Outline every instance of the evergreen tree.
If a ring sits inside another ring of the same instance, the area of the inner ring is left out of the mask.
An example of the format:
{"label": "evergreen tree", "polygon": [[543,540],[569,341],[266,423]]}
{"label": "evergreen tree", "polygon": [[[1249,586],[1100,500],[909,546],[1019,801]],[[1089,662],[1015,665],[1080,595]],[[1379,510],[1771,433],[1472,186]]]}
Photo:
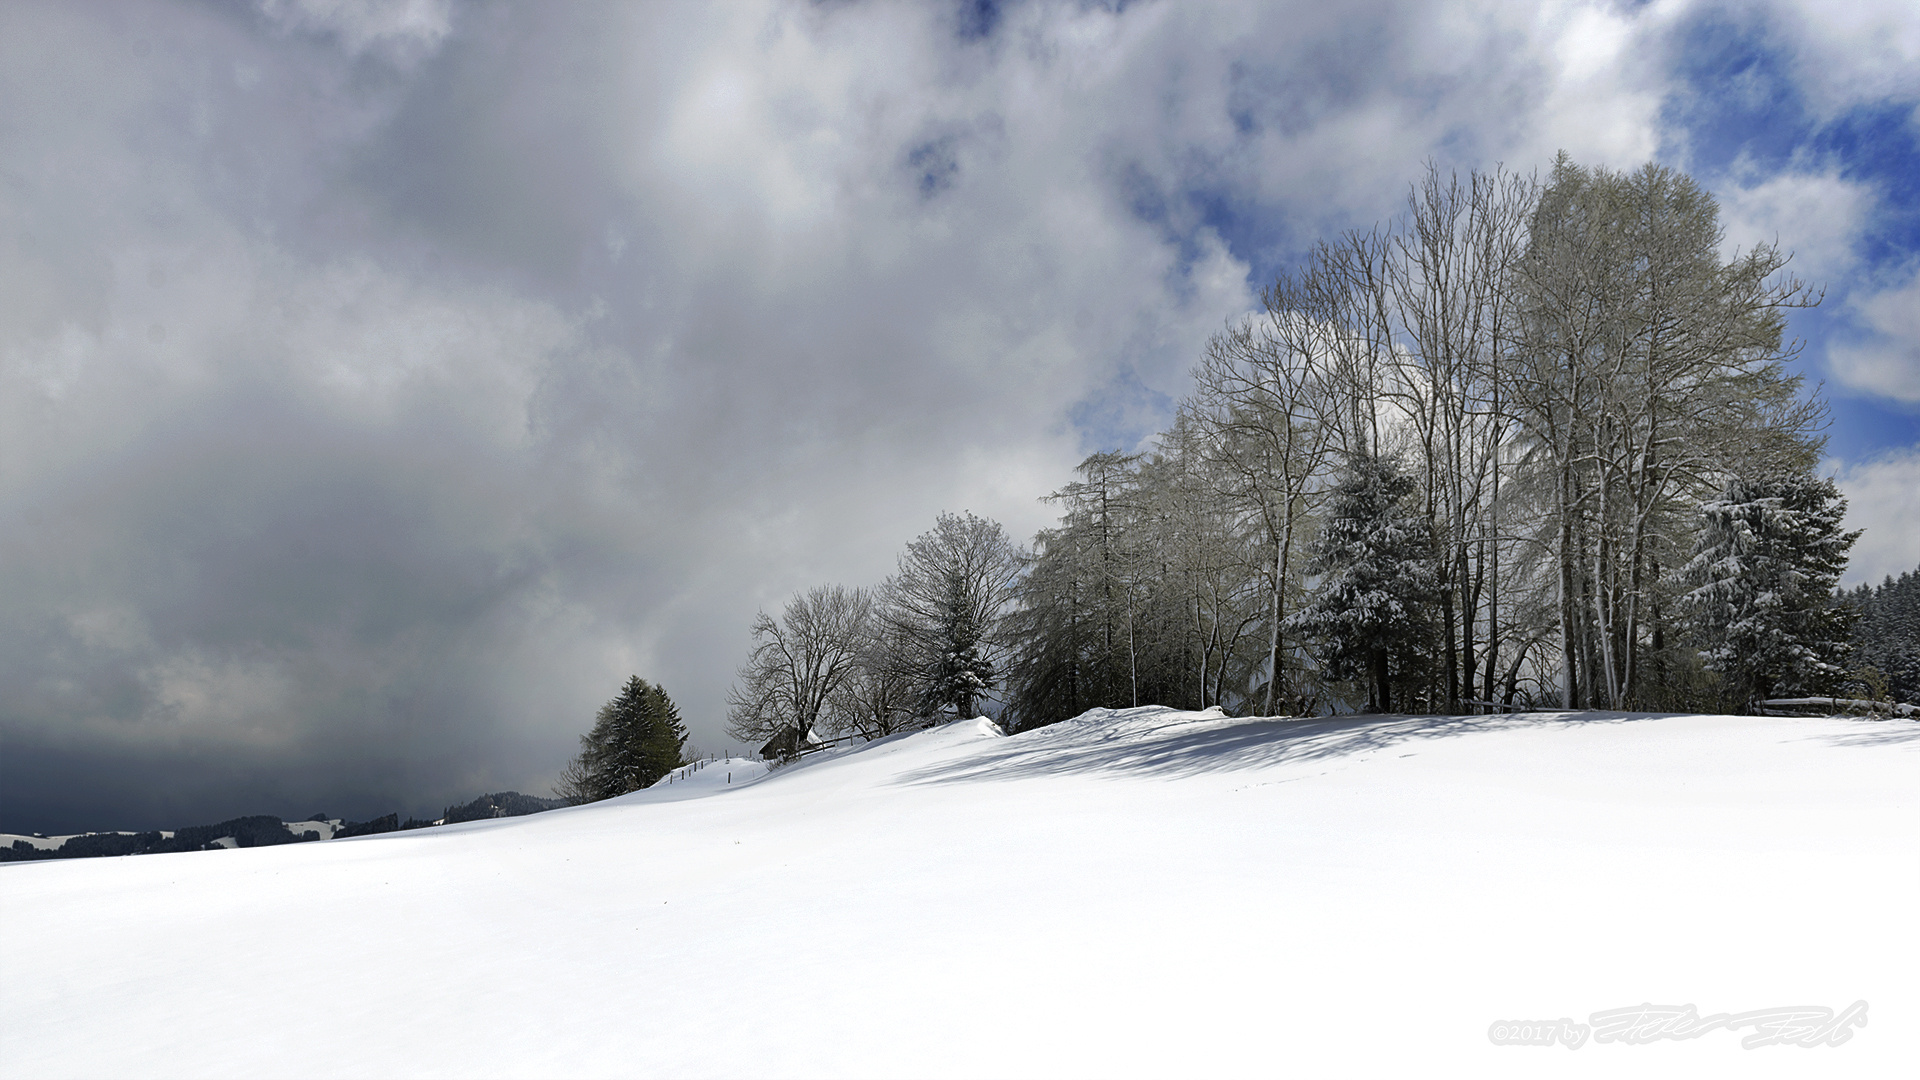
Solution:
{"label": "evergreen tree", "polygon": [[1007,647],[1006,609],[1012,604],[1022,557],[998,523],[971,515],[942,514],[937,518],[935,529],[913,540],[899,558],[899,571],[881,588],[883,632],[898,650],[892,665],[907,681],[922,719],[932,721],[951,707],[959,718],[975,715],[995,685]]}
{"label": "evergreen tree", "polygon": [[1843,677],[1849,646],[1851,611],[1835,596],[1835,586],[1846,565],[1848,550],[1860,534],[1840,529],[1846,505],[1832,481],[1801,475],[1783,480],[1756,482],[1735,479],[1720,498],[1702,505],[1702,528],[1694,556],[1684,572],[1695,586],[1687,596],[1707,666],[1720,673],[1737,706],[1750,708],[1768,697],[1834,692]]}
{"label": "evergreen tree", "polygon": [[1393,679],[1410,673],[1410,660],[1424,648],[1427,633],[1425,605],[1435,586],[1431,527],[1408,501],[1417,486],[1388,459],[1361,453],[1353,456],[1335,493],[1307,569],[1321,578],[1301,609],[1287,620],[1289,630],[1314,636],[1320,661],[1334,679],[1362,679],[1367,687],[1367,712],[1391,712]]}
{"label": "evergreen tree", "polygon": [[682,752],[687,733],[673,702],[663,689],[633,675],[618,696],[599,709],[593,728],[581,738],[581,751],[563,773],[555,793],[573,804],[597,801],[648,787],[682,763]]}
{"label": "evergreen tree", "polygon": [[994,687],[996,679],[995,665],[981,653],[982,634],[977,614],[967,597],[966,583],[958,573],[949,574],[945,608],[937,628],[941,650],[922,691],[920,704],[923,715],[932,716],[951,706],[957,718],[977,715],[977,705]]}
{"label": "evergreen tree", "polygon": [[1847,599],[1858,614],[1853,636],[1854,660],[1865,697],[1887,696],[1896,701],[1920,704],[1920,571],[1903,573],[1898,579],[1888,576],[1879,587],[1859,586]]}

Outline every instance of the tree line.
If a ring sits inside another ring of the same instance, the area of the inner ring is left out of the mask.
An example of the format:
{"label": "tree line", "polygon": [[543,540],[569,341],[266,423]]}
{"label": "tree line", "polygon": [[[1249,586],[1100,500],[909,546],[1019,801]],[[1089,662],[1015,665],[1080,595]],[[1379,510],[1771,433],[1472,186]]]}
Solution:
{"label": "tree line", "polygon": [[879,739],[942,715],[973,716],[995,698],[1015,651],[1006,620],[1023,581],[1024,557],[999,524],[970,514],[940,514],[933,529],[912,541],[899,557],[897,572],[875,589],[820,586],[792,598],[778,619],[762,612],[751,625],[752,649],[729,696],[728,733],[734,738],[761,745],[763,757],[791,756],[815,730]]}
{"label": "tree line", "polygon": [[870,590],[825,585],[795,597],[779,617],[760,614],[730,704],[734,736],[794,740],[815,729],[875,736],[990,705],[1011,727],[1036,727],[1099,706],[1158,704],[1277,715],[1330,707],[1445,712],[1524,707],[1748,710],[1769,697],[1908,686],[1862,664],[1852,640],[1857,613],[1878,600],[1835,591],[1855,535],[1840,528],[1845,500],[1816,473],[1826,409],[1786,367],[1800,346],[1785,337],[1785,313],[1820,301],[1771,243],[1724,257],[1717,205],[1690,177],[1653,164],[1623,173],[1580,166],[1561,154],[1544,180],[1495,171],[1448,176],[1430,165],[1398,219],[1324,241],[1262,292],[1260,310],[1213,335],[1194,370],[1194,388],[1149,452],[1093,454],[1051,499],[1060,521],[1018,550],[990,520],[946,514],[902,554],[897,574]]}

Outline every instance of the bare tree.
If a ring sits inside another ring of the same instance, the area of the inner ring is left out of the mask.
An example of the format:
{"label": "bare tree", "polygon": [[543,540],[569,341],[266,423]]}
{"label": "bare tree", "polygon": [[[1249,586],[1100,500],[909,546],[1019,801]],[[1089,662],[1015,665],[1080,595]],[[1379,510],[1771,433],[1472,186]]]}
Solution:
{"label": "bare tree", "polygon": [[1398,406],[1417,452],[1426,518],[1434,536],[1445,695],[1448,711],[1458,711],[1462,700],[1473,698],[1477,664],[1485,662],[1484,694],[1492,696],[1501,634],[1499,602],[1501,556],[1511,546],[1499,527],[1502,452],[1514,428],[1502,405],[1508,393],[1502,367],[1518,334],[1517,306],[1510,289],[1511,272],[1524,251],[1526,224],[1537,194],[1535,184],[1503,172],[1444,175],[1432,163],[1410,192],[1407,227],[1395,235],[1389,273],[1394,319],[1403,331],[1393,354],[1397,375],[1381,389]]}
{"label": "bare tree", "polygon": [[902,660],[906,653],[901,637],[884,619],[876,617],[866,620],[850,672],[827,697],[828,726],[835,734],[852,733],[870,741],[908,729],[917,718],[915,688],[912,677]]}
{"label": "bare tree", "polygon": [[[1007,592],[1020,576],[997,525],[949,515],[910,547],[883,592],[893,665],[870,670],[910,681],[919,714],[971,709],[1003,676],[1012,679],[1010,705],[1023,724],[1047,723],[1093,706],[1157,702],[1279,711],[1329,687],[1307,648],[1326,636],[1298,617],[1308,585],[1338,568],[1323,559],[1309,575],[1306,554],[1327,525],[1334,464],[1398,459],[1416,484],[1419,545],[1392,548],[1392,558],[1431,566],[1431,597],[1434,627],[1400,660],[1400,702],[1451,711],[1503,702],[1623,707],[1675,697],[1669,675],[1704,670],[1671,634],[1699,505],[1735,478],[1762,480],[1804,472],[1817,452],[1823,410],[1783,368],[1798,346],[1783,341],[1784,311],[1819,298],[1783,271],[1788,258],[1769,244],[1725,260],[1714,200],[1685,177],[1652,165],[1624,174],[1578,167],[1562,157],[1544,184],[1503,172],[1444,174],[1434,166],[1411,189],[1403,219],[1321,242],[1262,294],[1263,310],[1214,334],[1194,374],[1196,385],[1154,454],[1093,454],[1054,499],[1064,507],[1060,526],[1042,531],[1009,621]],[[860,682],[874,697],[856,712],[884,730],[898,685]]]}
{"label": "bare tree", "polygon": [[729,735],[746,743],[791,733],[803,738],[819,724],[833,696],[855,672],[870,631],[874,605],[867,590],[820,585],[790,600],[778,621],[760,612],[751,629],[755,645],[729,694]]}
{"label": "bare tree", "polygon": [[1335,361],[1340,333],[1306,312],[1311,305],[1325,309],[1333,288],[1321,281],[1323,267],[1315,261],[1299,275],[1284,275],[1263,294],[1264,316],[1243,321],[1214,336],[1195,373],[1196,393],[1182,408],[1206,438],[1223,475],[1222,496],[1236,506],[1250,527],[1252,544],[1267,552],[1263,572],[1268,642],[1263,711],[1270,715],[1292,695],[1288,673],[1289,648],[1282,628],[1300,589],[1300,555],[1307,518],[1325,478],[1336,431],[1351,428],[1353,409],[1337,402]]}

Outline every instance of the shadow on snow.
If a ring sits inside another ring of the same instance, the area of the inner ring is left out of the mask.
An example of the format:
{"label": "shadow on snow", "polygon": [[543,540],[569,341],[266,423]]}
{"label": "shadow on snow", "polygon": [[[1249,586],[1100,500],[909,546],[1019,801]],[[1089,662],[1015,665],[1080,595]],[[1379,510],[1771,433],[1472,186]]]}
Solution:
{"label": "shadow on snow", "polygon": [[1893,745],[1920,742],[1920,722],[1904,722],[1879,718],[1847,717],[1861,721],[1861,730],[1825,735],[1822,740],[1831,745],[1858,747]]}
{"label": "shadow on snow", "polygon": [[1101,710],[1073,720],[994,741],[962,759],[907,772],[898,782],[915,784],[1095,773],[1125,774],[1171,778],[1350,757],[1435,739],[1522,728],[1552,728],[1658,719],[1676,714],[1603,712],[1543,713],[1472,716],[1412,716],[1396,715],[1234,720],[1155,707],[1114,711]]}

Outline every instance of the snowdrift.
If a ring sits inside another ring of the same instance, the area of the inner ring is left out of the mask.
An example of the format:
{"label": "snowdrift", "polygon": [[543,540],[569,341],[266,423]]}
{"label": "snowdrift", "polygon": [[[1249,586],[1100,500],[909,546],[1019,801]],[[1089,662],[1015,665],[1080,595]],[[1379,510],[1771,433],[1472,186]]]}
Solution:
{"label": "snowdrift", "polygon": [[[1919,1058],[1920,862],[1920,725],[1905,721],[1601,714],[1252,720],[1153,708],[1102,712],[1013,737],[978,719],[811,758],[773,773],[717,762],[673,782],[597,805],[321,844],[0,866],[0,1074],[11,1076],[1258,1076],[1899,1075]],[[1869,1010],[1840,1045],[1741,1047],[1753,1029],[1579,1045],[1495,1045],[1496,1023],[1572,1018],[1644,1004],[1695,1005],[1701,1016],[1799,1005],[1844,1010],[1858,1000]]]}

